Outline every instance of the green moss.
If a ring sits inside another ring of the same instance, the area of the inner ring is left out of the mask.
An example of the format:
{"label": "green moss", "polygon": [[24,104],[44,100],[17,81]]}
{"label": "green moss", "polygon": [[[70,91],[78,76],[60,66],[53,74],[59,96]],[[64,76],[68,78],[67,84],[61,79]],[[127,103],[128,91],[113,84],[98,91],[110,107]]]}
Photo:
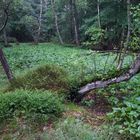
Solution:
{"label": "green moss", "polygon": [[67,92],[69,88],[68,83],[68,78],[66,72],[63,71],[60,67],[52,65],[44,65],[32,70],[30,70],[23,75],[15,78],[11,83],[8,89],[9,90],[13,90],[17,88],[32,89],[42,89],[54,91],[63,92]]}

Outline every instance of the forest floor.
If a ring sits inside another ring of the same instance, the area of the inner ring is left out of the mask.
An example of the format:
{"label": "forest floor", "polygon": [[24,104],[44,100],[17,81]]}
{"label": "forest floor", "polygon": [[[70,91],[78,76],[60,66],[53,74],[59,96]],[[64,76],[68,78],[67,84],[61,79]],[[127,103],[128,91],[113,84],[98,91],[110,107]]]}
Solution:
{"label": "forest floor", "polygon": [[[92,79],[100,78],[103,79],[109,72],[113,77],[114,73],[114,70],[117,64],[115,60],[117,54],[114,52],[107,52],[105,53],[95,52],[91,50],[84,49],[72,47],[68,45],[64,46],[54,44],[50,43],[42,43],[37,46],[30,44],[24,43],[19,45],[12,44],[14,47],[4,49],[7,59],[15,77],[19,77],[23,76],[30,71],[41,66],[48,65],[55,65],[61,68],[67,73],[68,77],[68,84],[71,85],[76,84],[75,88],[88,82],[92,81]],[[79,103],[65,102],[65,111],[62,116],[59,120],[62,122],[68,118],[74,118],[80,120],[85,123],[90,125],[93,128],[97,129],[101,126],[106,123],[106,114],[111,111],[111,107],[114,101],[114,95],[121,98],[122,94],[131,93],[135,91],[139,90],[140,75],[137,75],[128,82],[124,82],[120,84],[113,85],[105,89],[96,90],[92,92],[87,96]],[[3,123],[0,128],[0,139],[12,139],[14,136],[18,139],[27,139],[24,133],[27,133],[27,129],[23,132],[24,123],[20,120],[17,121],[17,117],[16,119],[9,123]],[[2,93],[9,85],[9,84],[3,71],[0,65],[0,92]],[[40,132],[45,131],[49,129],[53,129],[55,124],[54,121],[46,124],[40,125],[37,129],[37,133]],[[134,55],[130,55],[125,58],[123,66],[124,68],[131,64],[134,59]],[[29,129],[28,132],[32,132]],[[33,132],[36,133],[36,130]],[[14,93],[14,91],[11,92]]]}

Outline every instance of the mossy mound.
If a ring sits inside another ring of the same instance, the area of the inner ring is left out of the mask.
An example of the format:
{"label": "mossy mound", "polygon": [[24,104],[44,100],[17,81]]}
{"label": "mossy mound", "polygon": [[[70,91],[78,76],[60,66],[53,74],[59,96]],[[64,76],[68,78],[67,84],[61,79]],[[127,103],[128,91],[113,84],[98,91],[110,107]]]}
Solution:
{"label": "mossy mound", "polygon": [[69,90],[68,77],[65,71],[59,67],[58,66],[50,65],[44,65],[46,66],[41,66],[35,69],[31,70],[30,70],[23,75],[15,78],[11,83],[8,89],[9,90],[18,89],[16,88],[29,89],[41,89],[54,91],[63,92],[67,92]]}

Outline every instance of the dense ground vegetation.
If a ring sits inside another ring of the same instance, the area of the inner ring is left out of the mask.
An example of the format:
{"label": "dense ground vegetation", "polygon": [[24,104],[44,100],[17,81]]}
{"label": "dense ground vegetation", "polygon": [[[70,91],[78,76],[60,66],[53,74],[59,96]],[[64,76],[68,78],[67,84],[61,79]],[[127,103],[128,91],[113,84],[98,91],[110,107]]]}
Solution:
{"label": "dense ground vegetation", "polygon": [[[108,52],[104,53],[99,53],[89,50],[81,49],[68,46],[63,46],[50,43],[46,44],[47,43],[36,46],[29,44],[21,44],[17,46],[13,43],[14,47],[3,49],[9,61],[12,70],[16,78],[9,85],[6,77],[1,67],[1,79],[1,92],[9,92],[7,93],[1,93],[1,107],[0,115],[3,122],[6,118],[8,121],[12,119],[12,117],[20,119],[14,123],[18,126],[21,120],[27,125],[30,119],[30,123],[38,119],[37,127],[39,122],[41,122],[39,127],[44,126],[48,122],[47,120],[51,121],[49,117],[50,115],[52,120],[53,119],[60,117],[65,109],[66,113],[69,107],[63,107],[62,102],[66,102],[64,97],[68,97],[68,95],[72,94],[76,94],[77,90],[76,89],[81,85],[92,80],[103,79],[116,75],[116,69],[115,71],[116,64],[114,60],[117,54],[117,53]],[[137,129],[139,126],[139,122],[130,129],[129,130],[128,124],[132,125],[132,122],[135,122],[139,117],[139,112],[138,107],[139,103],[134,100],[130,100],[139,97],[139,85],[140,79],[139,75],[138,75],[128,82],[120,83],[122,84],[113,85],[105,89],[101,89],[96,91],[97,96],[103,96],[100,98],[105,98],[109,104],[111,106],[116,108],[108,118],[115,118],[114,121],[119,122],[123,121],[125,124],[128,123],[125,130],[120,131],[122,132],[128,133],[133,130],[132,135],[139,135]],[[101,133],[96,130],[87,129],[81,128],[81,124],[76,124],[68,120],[66,121],[68,124],[61,124],[54,130],[49,134],[42,134],[42,139],[52,138],[57,140],[56,137],[66,139],[70,139],[73,134],[77,140],[84,134],[83,140],[89,139],[98,138],[102,140],[104,136],[108,138],[105,139],[111,139],[111,137],[117,138],[118,137],[124,137],[114,133],[121,130],[121,129],[116,126],[112,135],[106,135],[104,128]],[[86,106],[93,109],[97,102],[93,100],[93,98],[85,98],[80,104]],[[129,54],[125,59],[123,67],[127,69],[128,65],[131,64],[133,59],[134,59],[134,55]],[[126,115],[130,113],[133,119],[127,119],[120,120],[121,115]],[[72,132],[71,127],[76,127],[79,131],[79,136],[75,136],[78,134],[76,132]],[[127,98],[129,105],[122,102],[122,98]],[[35,136],[32,131],[32,134],[22,134],[32,138]],[[9,131],[8,132],[9,138],[13,138]],[[96,62],[96,69],[92,62]],[[67,136],[64,135],[65,131],[68,133]],[[11,120],[9,125],[12,127]],[[77,107],[73,106],[71,110]],[[58,132],[62,130],[62,134]],[[61,96],[58,99],[57,95]],[[48,91],[41,91],[46,89]],[[68,125],[70,130],[67,129]],[[108,130],[111,131],[110,129],[108,126]],[[36,89],[42,89],[39,91]],[[59,99],[63,97],[63,100]],[[130,110],[130,105],[132,107]],[[62,129],[60,126],[62,125]],[[28,131],[28,127],[26,126]],[[15,137],[19,137],[18,135]]]}
{"label": "dense ground vegetation", "polygon": [[38,116],[42,114],[47,116],[47,119],[52,119],[52,117],[56,117],[60,115],[62,112],[64,107],[60,99],[56,96],[49,92],[37,91],[18,90],[17,90],[13,92],[15,93],[11,93],[1,94],[0,97],[0,111],[0,117],[1,123],[4,119],[8,119],[14,117],[22,117],[34,114],[34,115]]}
{"label": "dense ground vegetation", "polygon": [[[81,82],[87,79],[93,79],[93,75],[95,77],[101,77],[106,74],[113,69],[115,70],[116,65],[115,60],[116,55],[112,53],[97,53],[93,51],[89,50],[80,49],[72,47],[62,47],[64,46],[48,43],[50,44],[41,44],[37,47],[33,45],[27,44],[22,44],[17,46],[13,48],[8,48],[4,50],[7,57],[10,65],[13,72],[17,75],[21,74],[21,72],[25,72],[27,68],[34,68],[40,65],[50,64],[51,65],[57,65],[61,67],[65,70],[72,80],[80,83]],[[124,67],[127,67],[131,62],[133,57],[131,55],[126,58],[125,64],[124,62]],[[98,63],[95,67],[94,63]],[[3,82],[5,81],[1,81],[1,83]],[[1,80],[3,79],[4,80],[2,77]]]}

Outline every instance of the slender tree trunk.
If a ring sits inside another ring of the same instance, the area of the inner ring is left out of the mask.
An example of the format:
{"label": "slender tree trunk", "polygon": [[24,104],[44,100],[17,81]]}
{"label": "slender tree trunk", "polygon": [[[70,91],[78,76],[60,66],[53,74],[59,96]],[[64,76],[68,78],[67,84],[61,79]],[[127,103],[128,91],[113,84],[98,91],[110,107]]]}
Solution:
{"label": "slender tree trunk", "polygon": [[0,50],[0,61],[6,74],[9,81],[10,81],[14,78],[13,77],[12,71],[11,71],[5,56],[1,48]]}
{"label": "slender tree trunk", "polygon": [[4,10],[4,15],[5,13],[4,17],[5,19],[4,23],[0,28],[0,33],[4,30],[7,24],[9,16],[8,18],[8,10],[11,3],[10,1],[7,6]]}
{"label": "slender tree trunk", "polygon": [[[5,56],[1,48],[0,49],[0,61],[2,65],[8,79],[10,81],[14,78],[12,72],[13,71],[11,71]],[[8,3],[8,4],[4,10],[5,15],[5,19],[6,18],[4,23],[2,27],[0,29],[0,34],[4,29],[5,31],[6,24],[7,26],[8,18],[8,10],[10,5],[12,1],[12,0]]]}
{"label": "slender tree trunk", "polygon": [[[122,55],[123,51],[122,53],[123,49],[124,41],[124,28],[123,28],[121,36],[120,47],[120,51],[117,55],[116,59],[117,61],[117,67],[116,67],[118,71],[120,68],[120,64],[122,60],[121,61]],[[115,61],[114,60],[114,62],[115,62]]]}
{"label": "slender tree trunk", "polygon": [[76,1],[74,0],[72,0],[72,6],[73,10],[72,8],[73,14],[73,20],[75,35],[75,41],[78,47],[80,45],[79,36],[79,29],[78,16],[77,10]]}
{"label": "slender tree trunk", "polygon": [[77,27],[76,22],[76,18],[74,16],[73,21],[74,19],[74,24],[75,36],[75,40],[78,47],[80,43],[79,42],[79,37]]}
{"label": "slender tree trunk", "polygon": [[126,53],[127,49],[128,49],[130,37],[131,29],[131,18],[130,14],[131,16],[130,6],[131,2],[130,4],[130,0],[127,0],[127,25],[128,23],[127,28],[127,34],[126,41],[124,45],[124,51],[120,59],[120,61],[117,68],[118,70],[122,68],[123,63]]}
{"label": "slender tree trunk", "polygon": [[48,0],[44,0],[45,4],[45,7],[47,11],[48,5]]}
{"label": "slender tree trunk", "polygon": [[63,40],[61,36],[58,24],[58,19],[55,7],[55,3],[54,0],[51,0],[52,10],[54,15],[55,21],[55,25],[58,36],[61,44],[64,44]]}
{"label": "slender tree trunk", "polygon": [[75,39],[74,35],[72,35],[76,32],[73,30],[74,25],[73,27],[73,11],[72,0],[69,0],[69,7],[70,19],[69,18],[70,22],[69,20],[70,24],[70,30],[71,42],[73,43]]}
{"label": "slender tree trunk", "polygon": [[41,29],[42,24],[42,20],[43,6],[43,2],[44,1],[40,0],[40,9],[38,21],[38,27],[37,36],[35,40],[35,43],[39,44],[38,43],[40,39]]}
{"label": "slender tree trunk", "polygon": [[8,42],[6,30],[5,28],[3,31],[4,44],[6,47],[8,46]]}
{"label": "slender tree trunk", "polygon": [[98,27],[101,28],[101,24],[100,15],[100,0],[97,0],[97,5],[98,17]]}

